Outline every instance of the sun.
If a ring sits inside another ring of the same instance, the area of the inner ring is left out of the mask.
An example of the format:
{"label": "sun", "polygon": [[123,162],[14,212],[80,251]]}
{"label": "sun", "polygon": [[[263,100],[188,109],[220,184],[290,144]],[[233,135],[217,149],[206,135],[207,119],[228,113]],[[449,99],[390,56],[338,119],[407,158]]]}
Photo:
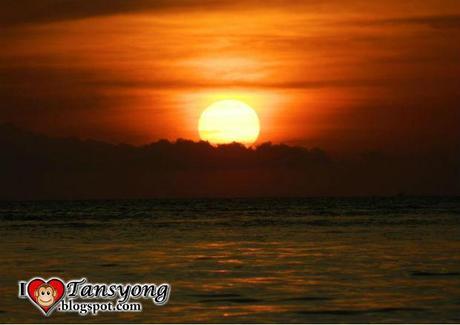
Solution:
{"label": "sun", "polygon": [[259,118],[253,108],[243,102],[236,100],[221,100],[215,102],[206,108],[200,116],[198,128],[200,138],[213,144],[222,144],[238,142],[248,146],[252,145],[257,140],[260,130]]}

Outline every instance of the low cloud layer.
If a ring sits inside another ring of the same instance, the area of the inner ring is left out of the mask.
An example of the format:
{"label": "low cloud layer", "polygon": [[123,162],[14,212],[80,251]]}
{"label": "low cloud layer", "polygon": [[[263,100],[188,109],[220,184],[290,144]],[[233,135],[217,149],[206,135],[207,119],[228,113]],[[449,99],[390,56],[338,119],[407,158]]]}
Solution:
{"label": "low cloud layer", "polygon": [[23,131],[3,124],[0,128],[0,151],[9,153],[0,162],[0,174],[3,182],[0,192],[0,199],[84,199],[178,197],[226,197],[301,196],[410,195],[460,195],[460,175],[457,168],[460,162],[460,155],[394,157],[375,152],[344,159],[334,159],[322,150],[265,143],[252,150],[235,143],[212,148],[208,143],[183,140],[172,142],[164,140],[140,147],[125,145],[114,145],[96,141],[84,141],[77,139],[51,138]]}

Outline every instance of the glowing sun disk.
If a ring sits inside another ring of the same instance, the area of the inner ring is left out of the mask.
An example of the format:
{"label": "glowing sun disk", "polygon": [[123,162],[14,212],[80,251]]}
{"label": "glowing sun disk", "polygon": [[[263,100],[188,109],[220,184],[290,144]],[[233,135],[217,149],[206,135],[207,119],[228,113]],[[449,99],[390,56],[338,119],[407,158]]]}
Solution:
{"label": "glowing sun disk", "polygon": [[198,128],[200,138],[213,144],[222,144],[234,142],[238,142],[247,145],[251,145],[257,140],[260,130],[260,126],[259,119],[255,111],[249,105],[237,100],[222,100],[213,103],[205,109],[200,118]]}

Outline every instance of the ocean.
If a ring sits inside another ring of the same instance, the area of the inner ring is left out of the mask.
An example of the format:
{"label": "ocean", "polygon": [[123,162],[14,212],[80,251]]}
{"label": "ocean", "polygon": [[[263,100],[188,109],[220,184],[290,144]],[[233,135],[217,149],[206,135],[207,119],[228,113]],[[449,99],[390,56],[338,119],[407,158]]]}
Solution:
{"label": "ocean", "polygon": [[[63,322],[216,323],[327,323],[460,322],[460,198],[436,197],[395,197],[391,198],[214,199],[5,202],[0,202],[1,265],[0,270],[0,321],[18,323]],[[141,300],[144,311],[135,313],[115,313],[101,312],[97,316],[55,312],[46,318],[29,301],[18,298],[18,281],[36,277],[58,277],[65,280],[86,278],[93,283],[169,283],[171,287],[169,303],[158,307],[148,300]]]}

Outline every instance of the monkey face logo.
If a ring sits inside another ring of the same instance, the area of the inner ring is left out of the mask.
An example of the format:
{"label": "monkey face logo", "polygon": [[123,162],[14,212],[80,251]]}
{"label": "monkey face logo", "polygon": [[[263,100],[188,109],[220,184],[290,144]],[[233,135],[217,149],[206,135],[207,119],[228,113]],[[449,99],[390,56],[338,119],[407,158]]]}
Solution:
{"label": "monkey face logo", "polygon": [[54,303],[56,295],[57,295],[57,290],[55,289],[51,286],[47,284],[42,284],[41,286],[36,289],[35,290],[34,295],[36,299],[38,304],[42,307],[50,307]]}
{"label": "monkey face logo", "polygon": [[34,278],[28,282],[27,287],[27,293],[29,300],[43,312],[47,317],[57,305],[57,304],[64,296],[65,290],[65,286],[63,281],[57,278],[53,278],[46,281],[40,278]]}

